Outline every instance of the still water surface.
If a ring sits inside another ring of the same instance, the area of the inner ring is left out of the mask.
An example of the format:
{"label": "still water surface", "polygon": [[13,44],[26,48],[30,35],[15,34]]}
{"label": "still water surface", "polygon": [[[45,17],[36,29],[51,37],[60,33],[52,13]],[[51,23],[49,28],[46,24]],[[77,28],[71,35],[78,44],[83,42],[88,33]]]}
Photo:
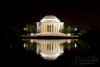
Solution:
{"label": "still water surface", "polygon": [[76,66],[75,65],[77,66],[82,65],[80,66],[89,65],[95,65],[99,64],[99,52],[98,52],[100,48],[99,47],[94,41],[94,43],[88,42],[90,43],[86,42],[76,39],[23,39],[17,42],[12,42],[10,45],[10,61],[11,63],[19,65],[19,64],[26,65],[45,65],[45,64],[53,66],[52,65],[72,66]]}

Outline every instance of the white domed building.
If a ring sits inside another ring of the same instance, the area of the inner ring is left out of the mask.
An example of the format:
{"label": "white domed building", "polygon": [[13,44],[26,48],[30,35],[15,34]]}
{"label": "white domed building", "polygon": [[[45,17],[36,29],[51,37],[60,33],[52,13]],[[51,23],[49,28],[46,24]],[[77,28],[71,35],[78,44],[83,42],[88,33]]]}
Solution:
{"label": "white domed building", "polygon": [[66,36],[65,34],[61,33],[60,33],[64,27],[64,23],[62,22],[60,22],[60,21],[56,16],[52,15],[48,15],[46,16],[41,20],[39,21],[41,22],[37,22],[37,32],[36,36],[40,36],[38,35],[43,36],[41,35],[46,36],[46,35],[49,36],[59,36],[57,35],[61,36],[59,35]]}

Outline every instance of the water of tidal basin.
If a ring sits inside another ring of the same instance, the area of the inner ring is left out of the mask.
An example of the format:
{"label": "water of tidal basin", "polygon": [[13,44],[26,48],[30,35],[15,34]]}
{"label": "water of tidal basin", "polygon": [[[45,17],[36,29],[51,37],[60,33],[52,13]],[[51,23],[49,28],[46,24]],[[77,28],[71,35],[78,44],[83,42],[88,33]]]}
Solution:
{"label": "water of tidal basin", "polygon": [[22,65],[46,65],[44,64],[52,66],[53,65],[69,66],[86,65],[97,65],[99,60],[99,54],[98,52],[100,48],[97,43],[93,42],[87,42],[76,39],[46,39],[48,40],[44,39],[22,39],[24,40],[15,41],[11,42],[9,46],[10,51],[9,54],[9,59],[11,64]]}

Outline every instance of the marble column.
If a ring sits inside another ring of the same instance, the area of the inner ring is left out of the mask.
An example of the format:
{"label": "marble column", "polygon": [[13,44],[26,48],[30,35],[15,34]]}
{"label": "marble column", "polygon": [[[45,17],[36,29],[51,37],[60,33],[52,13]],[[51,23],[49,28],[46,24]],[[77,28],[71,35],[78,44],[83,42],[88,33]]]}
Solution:
{"label": "marble column", "polygon": [[42,32],[42,26],[39,28],[41,29],[40,32]]}
{"label": "marble column", "polygon": [[50,31],[50,24],[49,26],[49,33]]}
{"label": "marble column", "polygon": [[43,29],[43,33],[44,31],[44,25],[42,27]]}
{"label": "marble column", "polygon": [[45,29],[47,33],[47,23],[45,26],[46,29]]}
{"label": "marble column", "polygon": [[47,32],[47,25],[45,25],[45,32]]}
{"label": "marble column", "polygon": [[50,25],[50,32],[52,32],[52,25]]}
{"label": "marble column", "polygon": [[56,31],[56,25],[55,27],[55,33]]}
{"label": "marble column", "polygon": [[44,33],[45,31],[45,25],[43,27],[44,29]]}
{"label": "marble column", "polygon": [[56,32],[58,32],[58,26],[56,26]]}
{"label": "marble column", "polygon": [[55,26],[53,24],[53,32],[55,32]]}
{"label": "marble column", "polygon": [[53,31],[54,33],[54,29],[53,28],[54,28],[52,24],[52,33]]}

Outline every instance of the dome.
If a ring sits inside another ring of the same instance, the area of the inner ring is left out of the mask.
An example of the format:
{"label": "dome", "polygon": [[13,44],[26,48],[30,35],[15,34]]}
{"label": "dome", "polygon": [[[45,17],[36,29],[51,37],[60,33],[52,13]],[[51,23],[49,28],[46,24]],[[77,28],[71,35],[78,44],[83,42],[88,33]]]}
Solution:
{"label": "dome", "polygon": [[56,22],[60,22],[60,21],[56,16],[52,15],[48,15],[44,17],[41,21],[42,22],[46,22],[44,21],[51,20]]}

